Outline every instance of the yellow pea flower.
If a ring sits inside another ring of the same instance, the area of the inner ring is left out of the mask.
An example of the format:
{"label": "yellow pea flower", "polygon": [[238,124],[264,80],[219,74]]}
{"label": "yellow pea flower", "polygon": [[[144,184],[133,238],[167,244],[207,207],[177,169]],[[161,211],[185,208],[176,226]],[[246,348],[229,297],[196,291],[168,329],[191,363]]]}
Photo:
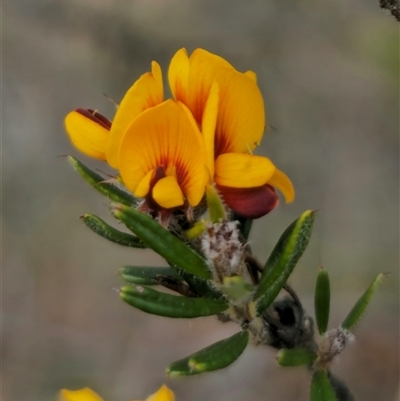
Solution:
{"label": "yellow pea flower", "polygon": [[164,100],[162,75],[160,66],[157,62],[152,62],[152,72],[148,72],[142,75],[131,87],[127,92],[119,105],[112,123],[99,113],[89,109],[78,108],[68,114],[65,119],[65,127],[73,144],[82,152],[87,155],[102,160],[106,160],[113,168],[118,168],[118,153],[121,140],[123,135],[130,124],[135,118],[145,110],[160,104]]}
{"label": "yellow pea flower", "polygon": [[[89,388],[84,388],[76,391],[63,389],[60,393],[59,401],[104,401],[102,398]],[[175,401],[175,397],[173,392],[166,385],[162,385],[157,392],[149,396],[145,401]]]}
{"label": "yellow pea flower", "polygon": [[171,209],[184,206],[186,202],[191,206],[197,206],[203,197],[208,176],[205,164],[205,155],[204,144],[201,134],[191,113],[182,103],[170,99],[141,113],[129,126],[122,138],[119,150],[119,167],[121,176],[124,183],[137,197],[146,198],[147,205],[153,210]]}
{"label": "yellow pea flower", "polygon": [[170,64],[168,76],[171,90],[176,100],[183,102],[191,111],[203,134],[207,156],[207,167],[224,200],[231,209],[246,217],[256,218],[266,214],[276,206],[278,201],[274,188],[278,188],[284,195],[287,202],[291,202],[295,196],[292,184],[288,177],[276,167],[268,158],[252,155],[251,151],[259,144],[265,130],[265,116],[263,98],[257,85],[255,72],[249,71],[243,73],[239,72],[223,58],[198,48],[189,56],[185,49],[181,49],[174,56]]}
{"label": "yellow pea flower", "polygon": [[[249,71],[241,73],[224,59],[202,49],[196,49],[189,57],[185,49],[181,49],[174,55],[169,66],[168,79],[175,101],[164,101],[162,73],[159,64],[152,62],[152,71],[144,74],[135,82],[122,99],[112,123],[99,113],[89,109],[77,109],[68,114],[65,120],[66,129],[74,145],[86,155],[107,161],[112,167],[119,169],[125,185],[138,197],[145,197],[147,206],[154,210],[172,209],[186,205],[196,206],[204,195],[205,185],[215,183],[226,204],[240,215],[253,218],[260,217],[274,208],[279,201],[274,188],[280,189],[289,203],[294,199],[294,192],[291,180],[267,158],[250,154],[260,142],[265,128],[265,116],[263,98],[257,85],[255,72]],[[209,178],[204,185],[204,164],[208,170]]]}

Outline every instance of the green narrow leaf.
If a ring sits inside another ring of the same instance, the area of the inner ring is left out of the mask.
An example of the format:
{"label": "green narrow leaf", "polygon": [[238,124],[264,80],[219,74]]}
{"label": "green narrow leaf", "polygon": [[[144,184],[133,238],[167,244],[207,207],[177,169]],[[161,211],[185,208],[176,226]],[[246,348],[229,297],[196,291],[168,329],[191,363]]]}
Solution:
{"label": "green narrow leaf", "polygon": [[143,249],[147,247],[139,238],[130,234],[122,232],[116,229],[109,225],[104,221],[97,216],[90,214],[86,214],[80,217],[85,225],[93,231],[102,237],[110,241],[121,245],[135,248],[139,248]]}
{"label": "green narrow leaf", "polygon": [[224,368],[231,364],[242,354],[248,343],[249,335],[247,331],[242,331],[228,338],[215,343],[188,357],[177,361],[170,364],[166,370],[167,375],[171,377],[180,376],[187,376],[216,370]]}
{"label": "green narrow leaf", "polygon": [[352,309],[343,322],[341,326],[345,329],[350,330],[359,320],[363,314],[377,288],[382,281],[384,273],[379,274],[366,291],[359,299]]}
{"label": "green narrow leaf", "polygon": [[310,393],[310,401],[337,401],[335,393],[331,385],[326,371],[322,369],[317,369],[319,370],[314,371],[312,378]]}
{"label": "green narrow leaf", "polygon": [[251,231],[253,220],[254,219],[245,218],[236,214],[237,213],[232,212],[231,216],[231,220],[240,222],[239,223],[239,230],[242,234],[245,240],[248,240]]}
{"label": "green narrow leaf", "polygon": [[328,272],[325,269],[321,268],[317,276],[316,286],[315,289],[314,304],[316,321],[319,332],[321,335],[325,333],[327,329],[329,320],[330,308],[330,284]]}
{"label": "green narrow leaf", "polygon": [[171,264],[169,265],[177,271],[177,272],[186,282],[192,289],[203,297],[207,298],[216,299],[223,299],[224,295],[214,286],[210,280],[203,279],[175,266]]}
{"label": "green narrow leaf", "polygon": [[304,349],[281,349],[278,353],[277,360],[278,364],[285,367],[294,366],[298,366],[308,364],[306,365],[313,363],[317,357],[317,353]]}
{"label": "green narrow leaf", "polygon": [[304,213],[287,228],[280,238],[267,261],[260,279],[259,286],[254,299],[257,300],[257,310],[258,314],[262,314],[271,304],[275,299],[288,279],[298,261],[302,255],[308,244],[312,229],[314,218],[314,212],[309,210]]}
{"label": "green narrow leaf", "polygon": [[168,276],[178,280],[182,280],[182,279],[175,270],[169,267],[157,267],[135,266],[125,266],[120,269],[120,275],[123,280],[129,283],[141,285],[156,285],[157,283],[156,276],[160,274]]}
{"label": "green narrow leaf", "polygon": [[174,318],[193,318],[218,314],[228,309],[229,305],[222,301],[215,300],[204,298],[190,298],[182,296],[173,295],[148,288],[140,286],[126,286],[121,288],[119,294],[121,299],[130,305],[145,312],[156,315]]}
{"label": "green narrow leaf", "polygon": [[138,201],[136,198],[127,192],[119,188],[118,186],[111,182],[107,182],[104,177],[94,172],[87,167],[77,159],[69,154],[68,160],[76,171],[84,178],[86,182],[102,194],[108,197],[110,200],[121,203],[128,206],[132,206],[137,205]]}
{"label": "green narrow leaf", "polygon": [[121,221],[148,246],[171,263],[197,276],[207,279],[211,277],[211,273],[205,260],[198,254],[187,246],[181,241],[149,216],[132,208],[127,207],[123,205],[119,205],[113,211],[114,216]]}

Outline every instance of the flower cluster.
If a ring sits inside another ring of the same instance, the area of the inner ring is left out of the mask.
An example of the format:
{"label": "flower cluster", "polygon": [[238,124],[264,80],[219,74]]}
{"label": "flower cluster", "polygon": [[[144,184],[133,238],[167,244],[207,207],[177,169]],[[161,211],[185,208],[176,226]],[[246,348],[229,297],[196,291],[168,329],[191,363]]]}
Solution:
{"label": "flower cluster", "polygon": [[66,129],[74,145],[88,156],[103,160],[119,171],[119,177],[127,188],[138,198],[144,198],[142,210],[162,211],[185,210],[199,206],[208,185],[216,187],[226,205],[240,216],[251,218],[258,218],[270,212],[278,203],[275,187],[283,193],[288,203],[294,199],[293,186],[288,177],[274,165],[270,159],[251,153],[260,142],[266,125],[263,99],[257,84],[256,75],[253,71],[239,72],[225,60],[202,49],[197,49],[189,56],[184,48],[173,56],[169,66],[168,79],[173,98],[165,100],[162,73],[159,64],[153,60],[150,72],[143,74],[129,89],[119,105],[112,122],[94,110],[79,108],[69,113],[65,120]]}
{"label": "flower cluster", "polygon": [[[94,110],[78,108],[67,115],[65,122],[67,131],[76,147],[87,155],[105,161],[118,171],[118,179],[129,191],[95,173],[72,156],[68,157],[75,170],[93,187],[112,201],[110,213],[130,231],[120,231],[93,214],[82,215],[83,223],[99,236],[122,246],[137,248],[150,248],[165,260],[167,267],[127,266],[120,268],[120,277],[126,283],[118,291],[119,297],[127,304],[144,312],[164,317],[189,319],[215,315],[222,322],[235,322],[241,328],[238,332],[186,357],[170,363],[166,370],[169,377],[190,376],[225,368],[237,360],[249,344],[270,346],[279,349],[277,360],[280,366],[306,365],[312,372],[310,395],[312,401],[335,400],[339,392],[351,400],[350,392],[329,370],[333,360],[353,337],[351,330],[364,312],[383,275],[379,275],[358,301],[338,328],[328,331],[330,304],[330,288],[328,272],[323,269],[318,273],[314,299],[316,323],[322,339],[319,343],[314,339],[313,319],[306,315],[299,299],[287,281],[310,241],[315,213],[308,209],[289,225],[280,238],[264,264],[254,255],[248,240],[253,219],[265,215],[277,205],[278,199],[275,190],[279,189],[289,203],[294,197],[292,182],[269,159],[252,153],[261,140],[265,127],[264,105],[255,74],[250,71],[241,73],[225,60],[202,49],[196,49],[189,58],[184,48],[173,55],[167,75],[173,98],[165,100],[161,68],[156,62],[152,62],[152,71],[141,76],[126,93],[119,106],[112,122]],[[96,393],[87,388],[77,391],[61,390],[61,401],[103,401]],[[174,401],[174,393],[163,385],[159,390],[145,401]],[[207,203],[209,219],[200,219]],[[288,293],[288,297],[277,299],[283,289]],[[171,291],[160,291],[153,287],[164,287]]]}

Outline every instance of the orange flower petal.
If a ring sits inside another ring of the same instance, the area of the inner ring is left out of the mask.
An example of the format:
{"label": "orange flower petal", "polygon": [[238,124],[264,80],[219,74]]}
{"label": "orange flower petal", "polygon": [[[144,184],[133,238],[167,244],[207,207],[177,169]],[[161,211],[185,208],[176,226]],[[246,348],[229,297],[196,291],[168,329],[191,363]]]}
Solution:
{"label": "orange flower petal", "polygon": [[207,159],[207,167],[209,171],[211,180],[214,175],[214,156],[215,134],[215,130],[218,114],[219,92],[219,88],[218,84],[215,80],[211,87],[208,98],[205,105],[204,112],[202,120],[202,132],[205,144],[206,153]]}
{"label": "orange flower petal", "polygon": [[136,194],[138,186],[150,171],[162,166],[168,176],[175,176],[180,188],[191,206],[196,206],[204,195],[207,172],[205,166],[205,157],[204,144],[200,133],[192,116],[183,104],[171,100],[167,101],[140,114],[131,124],[122,139],[119,157],[119,167],[121,176],[126,186]]}
{"label": "orange flower petal", "polygon": [[107,150],[107,162],[113,167],[118,168],[118,153],[121,140],[127,128],[140,113],[163,102],[163,86],[162,73],[159,64],[153,61],[152,64],[152,73],[148,72],[142,75],[131,87],[127,92],[121,102],[117,110],[110,132],[110,138]]}
{"label": "orange flower petal", "polygon": [[183,48],[177,51],[171,60],[168,72],[168,77],[170,88],[175,100],[180,101],[186,104],[187,102],[187,88],[189,76],[189,58],[186,49]]}
{"label": "orange flower petal", "polygon": [[265,115],[263,98],[259,89],[255,81],[244,74],[233,71],[217,79],[220,86],[220,101],[218,118],[216,130],[216,138],[215,153],[216,157],[221,154],[226,153],[248,153],[249,149],[253,150],[260,142],[265,129]]}
{"label": "orange flower petal", "polygon": [[74,391],[62,389],[60,393],[60,398],[59,396],[60,401],[103,401],[103,399],[90,389],[88,388],[82,388],[84,389]]}
{"label": "orange flower petal", "polygon": [[215,71],[229,69],[234,69],[227,61],[218,56],[201,49],[196,49],[189,58],[185,49],[180,49],[173,57],[170,64],[168,76],[171,90],[176,100],[182,101],[192,112],[198,124],[201,125],[205,105],[207,101],[211,87],[215,78]]}
{"label": "orange flower petal", "polygon": [[156,184],[153,189],[152,194],[153,198],[157,203],[159,205],[164,208],[169,209],[180,206],[184,205],[184,199],[182,191],[177,181],[175,176],[168,176],[158,180]]}
{"label": "orange flower petal", "polygon": [[224,186],[235,188],[249,188],[262,186],[270,180],[276,169],[273,163],[267,158],[255,155],[234,153],[225,153],[218,157],[215,163],[215,174],[214,179],[217,184]]}
{"label": "orange flower petal", "polygon": [[137,197],[141,198],[146,196],[150,189],[151,183],[154,173],[155,169],[151,169],[139,183],[136,189],[135,194]]}
{"label": "orange flower petal", "polygon": [[286,203],[291,203],[294,199],[295,192],[292,183],[288,177],[283,172],[278,169],[276,169],[273,175],[269,180],[268,183],[281,191],[285,197]]}
{"label": "orange flower petal", "polygon": [[243,74],[245,75],[256,83],[257,83],[257,76],[255,72],[248,70],[250,71],[247,71]]}
{"label": "orange flower petal", "polygon": [[210,91],[214,81],[217,81],[219,88],[219,106],[215,140],[215,156],[225,153],[243,153],[255,147],[260,141],[265,127],[265,116],[263,99],[256,83],[256,75],[250,71],[243,73],[238,72],[224,59],[202,49],[196,49],[188,59],[185,49],[178,52],[172,60],[169,72],[169,81],[175,98],[185,103],[193,114],[198,124],[202,126],[202,121]]}
{"label": "orange flower petal", "polygon": [[71,140],[75,147],[88,156],[102,160],[107,159],[105,154],[109,135],[109,130],[103,121],[104,117],[101,116],[101,119],[96,118],[96,114],[93,110],[78,109],[71,112],[65,117],[65,128]]}

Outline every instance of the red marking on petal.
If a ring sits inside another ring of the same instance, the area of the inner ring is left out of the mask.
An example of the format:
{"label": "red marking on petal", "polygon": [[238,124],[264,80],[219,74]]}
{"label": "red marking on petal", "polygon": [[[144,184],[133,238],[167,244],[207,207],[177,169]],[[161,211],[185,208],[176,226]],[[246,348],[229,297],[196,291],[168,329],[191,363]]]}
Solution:
{"label": "red marking on petal", "polygon": [[103,127],[108,130],[110,130],[112,122],[106,118],[106,117],[96,111],[92,109],[77,108],[75,111],[80,114],[84,116],[97,123]]}
{"label": "red marking on petal", "polygon": [[166,175],[165,170],[163,166],[158,166],[155,170],[151,179],[150,183],[150,187],[149,191],[146,196],[145,199],[147,205],[150,209],[155,211],[159,211],[163,209],[154,199],[152,194],[154,186],[155,186],[158,181],[162,178],[166,177]]}
{"label": "red marking on petal", "polygon": [[227,206],[240,216],[253,219],[259,218],[267,214],[277,206],[279,202],[275,189],[267,184],[263,186],[251,188],[234,188],[217,185],[217,188]]}
{"label": "red marking on petal", "polygon": [[229,151],[229,147],[228,136],[223,132],[216,134],[215,137],[214,152],[214,156],[215,160],[222,154],[230,152]]}

